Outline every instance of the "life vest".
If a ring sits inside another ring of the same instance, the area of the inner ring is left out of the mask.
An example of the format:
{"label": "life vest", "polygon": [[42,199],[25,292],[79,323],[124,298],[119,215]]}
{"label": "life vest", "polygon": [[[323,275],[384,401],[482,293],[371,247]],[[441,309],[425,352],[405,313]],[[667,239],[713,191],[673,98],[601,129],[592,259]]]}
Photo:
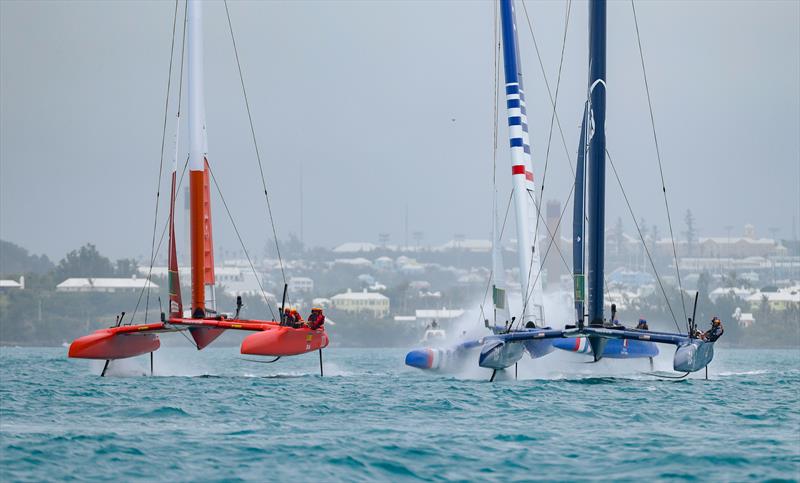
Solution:
{"label": "life vest", "polygon": [[324,314],[320,313],[318,314],[313,314],[309,317],[309,321],[308,325],[311,329],[316,330],[320,328],[324,325],[325,318]]}

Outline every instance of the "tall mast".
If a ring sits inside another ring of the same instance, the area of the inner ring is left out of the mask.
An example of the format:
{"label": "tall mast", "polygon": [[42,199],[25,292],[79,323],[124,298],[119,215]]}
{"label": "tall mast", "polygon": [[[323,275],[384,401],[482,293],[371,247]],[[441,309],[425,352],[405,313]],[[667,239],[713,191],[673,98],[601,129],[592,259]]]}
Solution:
{"label": "tall mast", "polygon": [[204,317],[208,310],[214,310],[214,279],[210,208],[210,192],[208,178],[207,145],[205,121],[203,61],[202,1],[196,0],[188,0],[188,95],[190,198],[192,281],[192,317]]}
{"label": "tall mast", "polygon": [[530,145],[525,100],[520,61],[513,0],[501,0],[500,4],[505,84],[512,168],[512,176],[517,232],[517,247],[521,286],[523,297],[523,323],[533,320],[537,323],[543,323],[543,308],[541,300],[541,280],[537,275],[540,268],[537,237],[535,227],[537,217],[534,180],[531,164]]}
{"label": "tall mast", "polygon": [[590,15],[589,28],[590,51],[588,92],[589,100],[588,135],[588,158],[587,173],[588,177],[587,200],[588,222],[587,246],[588,250],[588,291],[587,295],[589,324],[593,326],[602,326],[604,321],[603,307],[604,301],[603,285],[604,281],[604,230],[605,208],[605,167],[606,155],[605,151],[606,97],[606,0],[591,0],[589,4]]}
{"label": "tall mast", "polygon": [[576,167],[574,204],[573,211],[573,266],[574,288],[574,301],[576,313],[576,320],[579,326],[583,326],[584,318],[585,286],[584,273],[585,267],[584,252],[585,192],[586,135],[587,107],[586,103],[582,120]]}

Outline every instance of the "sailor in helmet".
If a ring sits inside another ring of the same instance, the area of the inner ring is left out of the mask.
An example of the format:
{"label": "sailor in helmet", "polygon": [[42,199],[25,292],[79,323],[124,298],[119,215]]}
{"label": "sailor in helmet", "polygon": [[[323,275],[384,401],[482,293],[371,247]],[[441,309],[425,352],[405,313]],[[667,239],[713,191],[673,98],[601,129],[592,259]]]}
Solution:
{"label": "sailor in helmet", "polygon": [[325,321],[325,317],[321,308],[316,307],[312,308],[311,313],[308,318],[308,327],[313,330],[317,330],[323,327]]}
{"label": "sailor in helmet", "polygon": [[711,319],[711,326],[709,330],[702,334],[701,338],[705,341],[710,342],[714,342],[718,339],[723,335],[724,331],[721,320],[716,316]]}

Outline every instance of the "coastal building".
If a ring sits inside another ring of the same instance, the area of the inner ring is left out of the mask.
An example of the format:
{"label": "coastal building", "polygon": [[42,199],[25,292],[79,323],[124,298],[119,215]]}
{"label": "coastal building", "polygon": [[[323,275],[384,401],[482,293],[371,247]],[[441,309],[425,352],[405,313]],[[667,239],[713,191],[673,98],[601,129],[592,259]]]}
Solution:
{"label": "coastal building", "polygon": [[130,278],[69,278],[57,285],[56,290],[60,292],[103,292],[107,293],[126,292],[135,292],[147,288],[157,290],[159,286],[143,278],[136,278],[135,276]]}
{"label": "coastal building", "polygon": [[372,243],[366,242],[347,242],[337,246],[333,250],[334,253],[352,253],[371,252],[376,250],[378,246]]}
{"label": "coastal building", "polygon": [[305,277],[291,277],[288,282],[288,289],[290,293],[308,293],[314,290],[314,282],[311,278]]}
{"label": "coastal building", "polygon": [[746,313],[742,312],[740,308],[737,307],[735,311],[732,315],[732,318],[738,322],[739,326],[746,328],[751,327],[755,323],[755,319],[752,313]]}
{"label": "coastal building", "polygon": [[334,260],[333,265],[335,266],[344,267],[367,268],[372,268],[372,262],[366,258],[360,257],[356,257],[354,258],[338,258]]}
{"label": "coastal building", "polygon": [[758,291],[749,296],[746,300],[750,305],[751,310],[755,312],[761,309],[764,303],[767,303],[770,311],[781,312],[791,309],[800,309],[800,286],[795,286],[782,289],[772,292],[766,292]]}
{"label": "coastal building", "polygon": [[394,261],[389,257],[384,256],[374,259],[373,265],[377,270],[386,271],[390,271],[394,270]]}
{"label": "coastal building", "polygon": [[390,301],[388,297],[379,293],[369,292],[366,289],[361,292],[354,292],[348,289],[346,293],[337,294],[330,298],[333,308],[347,312],[354,313],[359,313],[368,312],[377,318],[382,318],[389,314],[390,306]]}
{"label": "coastal building", "polygon": [[[700,237],[690,246],[685,239],[675,239],[675,248],[679,257],[718,258],[729,258],[738,259],[752,257],[780,257],[789,255],[788,249],[776,239],[758,237],[754,226],[749,224],[744,226],[744,233],[740,236],[710,237]],[[667,238],[656,241],[656,251],[658,255],[672,257],[672,241]]]}
{"label": "coastal building", "polygon": [[474,239],[453,239],[433,249],[436,251],[442,251],[461,250],[469,252],[482,253],[490,252],[492,248],[492,243],[490,240]]}
{"label": "coastal building", "polygon": [[10,279],[6,279],[0,280],[0,291],[15,290],[21,290],[25,288],[25,281],[24,276],[20,276],[19,281],[12,280]]}
{"label": "coastal building", "polygon": [[712,302],[716,303],[718,299],[728,296],[733,296],[742,299],[746,299],[751,296],[754,292],[754,290],[740,287],[720,287],[713,290],[708,294],[709,298]]}

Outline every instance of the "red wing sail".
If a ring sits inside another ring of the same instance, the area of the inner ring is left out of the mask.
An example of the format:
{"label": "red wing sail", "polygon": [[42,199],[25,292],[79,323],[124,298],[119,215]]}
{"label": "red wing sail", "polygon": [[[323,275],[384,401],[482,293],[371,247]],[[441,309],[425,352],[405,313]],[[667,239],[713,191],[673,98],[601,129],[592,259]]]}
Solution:
{"label": "red wing sail", "polygon": [[169,293],[169,317],[183,317],[183,309],[179,273],[177,260],[174,221],[176,194],[176,172],[173,171],[172,176],[171,195],[169,221],[168,285]]}

